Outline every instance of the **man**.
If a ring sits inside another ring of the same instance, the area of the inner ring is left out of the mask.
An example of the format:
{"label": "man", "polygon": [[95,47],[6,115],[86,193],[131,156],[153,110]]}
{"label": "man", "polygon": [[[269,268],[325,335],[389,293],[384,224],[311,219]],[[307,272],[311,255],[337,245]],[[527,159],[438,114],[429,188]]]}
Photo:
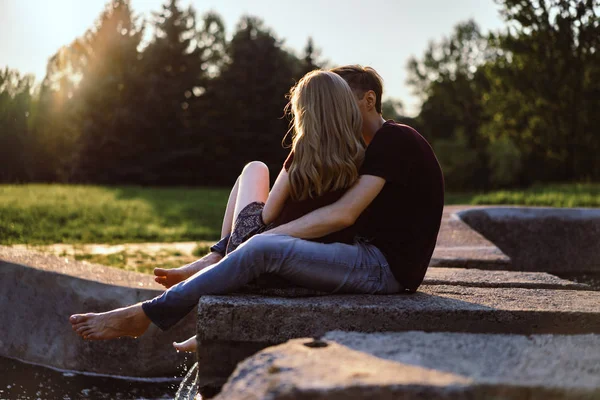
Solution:
{"label": "man", "polygon": [[[358,181],[336,202],[250,239],[224,259],[217,249],[197,262],[175,270],[156,269],[156,281],[170,288],[158,297],[146,302],[101,314],[77,314],[69,318],[74,330],[84,338],[93,340],[142,335],[152,321],[163,330],[170,328],[193,309],[202,295],[230,293],[264,273],[274,273],[298,285],[328,292],[383,294],[416,291],[423,279],[435,246],[443,209],[444,187],[442,172],[432,149],[423,137],[410,127],[383,120],[381,113],[382,80],[375,70],[358,66],[344,66],[332,70],[346,80],[356,96],[363,119],[363,136],[368,145]],[[303,239],[319,238],[357,223],[360,239],[354,245],[317,243]]]}

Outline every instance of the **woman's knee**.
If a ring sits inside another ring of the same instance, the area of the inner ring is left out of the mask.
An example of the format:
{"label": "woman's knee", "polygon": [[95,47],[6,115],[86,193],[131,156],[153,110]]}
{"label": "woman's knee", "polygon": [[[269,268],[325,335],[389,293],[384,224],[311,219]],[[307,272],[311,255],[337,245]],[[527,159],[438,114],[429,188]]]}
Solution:
{"label": "woman's knee", "polygon": [[268,166],[264,163],[260,161],[253,161],[245,165],[242,171],[242,176],[247,175],[251,175],[257,177],[264,176],[269,177],[269,171]]}

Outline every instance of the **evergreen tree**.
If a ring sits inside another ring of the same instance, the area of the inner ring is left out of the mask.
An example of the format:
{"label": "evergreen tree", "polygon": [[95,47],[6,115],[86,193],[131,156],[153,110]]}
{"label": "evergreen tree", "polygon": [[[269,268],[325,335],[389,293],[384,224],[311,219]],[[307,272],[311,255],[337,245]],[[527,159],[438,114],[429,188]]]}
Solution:
{"label": "evergreen tree", "polygon": [[140,45],[143,29],[134,19],[128,0],[111,0],[93,29],[89,30],[81,40],[79,46],[81,73],[81,80],[76,95],[79,106],[78,127],[80,133],[77,166],[75,173],[75,179],[103,183],[138,182],[143,169],[140,165],[148,151],[148,147],[144,141],[145,111],[140,108],[140,95],[145,89],[138,49]]}
{"label": "evergreen tree", "polygon": [[287,101],[285,96],[294,82],[294,71],[297,71],[298,60],[281,48],[282,44],[258,18],[246,16],[242,18],[227,48],[227,60],[220,75],[211,81],[205,93],[198,98],[197,108],[207,113],[203,125],[197,129],[202,132],[204,151],[198,161],[201,165],[201,179],[207,183],[231,184],[245,163],[254,159],[265,161],[274,172],[279,170],[287,152],[281,147],[282,140],[288,128],[288,122],[283,116],[283,110]]}
{"label": "evergreen tree", "polygon": [[302,68],[301,72],[300,77],[313,70],[321,68],[322,64],[317,62],[320,52],[315,49],[314,42],[311,36],[307,39],[307,43],[304,49],[304,54],[302,60]]}
{"label": "evergreen tree", "polygon": [[32,172],[29,167],[32,158],[29,150],[33,143],[30,133],[30,119],[34,104],[32,96],[33,76],[22,76],[15,70],[6,69],[0,71],[0,182],[24,182],[30,180]]}
{"label": "evergreen tree", "polygon": [[196,40],[199,48],[202,62],[202,69],[204,73],[204,79],[202,89],[205,89],[208,80],[219,75],[226,60],[227,56],[227,45],[225,25],[220,15],[214,12],[210,11],[203,15],[200,26],[197,32]]}
{"label": "evergreen tree", "polygon": [[143,65],[144,87],[142,95],[143,109],[147,117],[144,136],[146,144],[145,158],[139,166],[145,170],[142,178],[146,183],[169,182],[175,183],[183,178],[187,172],[180,169],[186,167],[173,168],[182,150],[187,148],[193,142],[191,125],[190,104],[193,100],[195,90],[205,83],[206,73],[203,64],[203,48],[199,47],[194,9],[181,10],[177,0],[171,0],[163,6],[161,12],[154,14],[155,36],[143,53]]}
{"label": "evergreen tree", "polygon": [[47,181],[67,181],[71,178],[76,157],[79,134],[78,124],[76,119],[79,105],[77,101],[77,82],[81,75],[78,65],[81,54],[77,52],[80,48],[77,39],[72,45],[63,47],[51,57],[48,63],[45,76],[40,87],[34,132],[36,144],[31,150],[35,157],[34,167],[36,180]]}

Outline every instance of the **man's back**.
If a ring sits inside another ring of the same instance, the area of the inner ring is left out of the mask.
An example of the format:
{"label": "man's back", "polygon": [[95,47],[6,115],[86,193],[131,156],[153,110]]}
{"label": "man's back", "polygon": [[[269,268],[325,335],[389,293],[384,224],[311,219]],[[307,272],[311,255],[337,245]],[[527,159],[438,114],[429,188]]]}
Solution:
{"label": "man's back", "polygon": [[443,176],[437,159],[430,145],[418,132],[408,126],[387,121],[377,132],[367,149],[364,163],[361,169],[361,175],[372,175],[381,177],[387,180],[385,186],[361,217],[359,221],[359,235],[369,240],[384,253],[394,275],[400,284],[408,291],[415,291],[422,282],[434,249],[440,225],[444,201],[444,185]]}

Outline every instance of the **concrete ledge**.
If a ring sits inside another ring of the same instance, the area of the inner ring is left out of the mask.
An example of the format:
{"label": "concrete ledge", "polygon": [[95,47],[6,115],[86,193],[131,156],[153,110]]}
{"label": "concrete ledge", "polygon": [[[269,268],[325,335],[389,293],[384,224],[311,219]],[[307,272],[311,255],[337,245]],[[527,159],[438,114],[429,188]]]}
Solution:
{"label": "concrete ledge", "polygon": [[600,395],[600,335],[556,336],[552,335],[530,336],[433,333],[415,332],[375,334],[333,332],[327,334],[323,340],[298,339],[262,351],[240,364],[216,400],[257,399],[284,400],[303,399],[407,399],[510,399],[519,398],[536,399],[597,399]]}
{"label": "concrete ledge", "polygon": [[3,322],[0,326],[0,355],[62,369],[126,376],[147,377],[171,377],[180,373],[183,366],[192,363],[192,358],[175,352],[171,346],[172,342],[189,336],[194,330],[194,315],[191,315],[167,333],[162,332],[152,325],[144,335],[136,340],[130,338],[100,342],[84,341],[71,330],[68,318],[72,313],[105,311],[148,299],[158,295],[161,291],[148,288],[152,286],[157,287],[150,276],[101,266],[75,262],[52,256],[44,255],[0,246],[0,287]]}
{"label": "concrete ledge", "polygon": [[206,296],[200,300],[198,310],[198,339],[203,340],[222,340],[264,342],[281,342],[295,337],[316,336],[335,329],[366,332],[383,331],[430,330],[454,332],[468,331],[482,333],[519,333],[523,334],[546,333],[600,333],[600,292],[541,289],[499,288],[485,288],[436,285],[422,287],[421,291],[411,295],[336,295],[302,298],[277,298],[252,295]]}
{"label": "concrete ledge", "polygon": [[[463,286],[499,288],[503,287],[510,288],[553,289],[582,290],[591,290],[590,286],[586,284],[573,282],[547,273],[537,272],[522,272],[439,267],[428,269],[422,285],[454,285]],[[238,291],[239,293],[266,296],[289,297],[307,297],[329,295],[326,293],[295,286],[276,276],[266,274]]]}
{"label": "concrete ledge", "polygon": [[313,297],[274,298],[255,295],[205,296],[199,302],[197,336],[200,344],[198,351],[200,386],[222,384],[236,364],[259,349],[300,337],[317,337],[333,330],[365,332],[398,332],[416,330],[450,332],[535,334],[550,333],[569,334],[600,333],[600,292],[577,290],[502,288],[486,288],[462,286],[432,285],[422,287],[421,291],[411,295],[371,296],[336,295]]}
{"label": "concrete ledge", "polygon": [[499,270],[510,269],[511,259],[505,254],[493,243],[458,217],[459,212],[466,210],[479,209],[468,206],[446,206],[443,212],[442,221],[436,247],[429,266],[438,267],[476,268],[487,270]]}
{"label": "concrete ledge", "polygon": [[600,272],[600,209],[572,209],[529,207],[489,207],[458,210],[455,215],[500,249],[512,261],[503,269],[529,271],[566,272]]}
{"label": "concrete ledge", "polygon": [[492,287],[544,289],[590,290],[589,286],[585,284],[573,282],[547,273],[537,272],[522,272],[453,268],[429,268],[424,280],[423,285],[451,285],[481,287]]}

